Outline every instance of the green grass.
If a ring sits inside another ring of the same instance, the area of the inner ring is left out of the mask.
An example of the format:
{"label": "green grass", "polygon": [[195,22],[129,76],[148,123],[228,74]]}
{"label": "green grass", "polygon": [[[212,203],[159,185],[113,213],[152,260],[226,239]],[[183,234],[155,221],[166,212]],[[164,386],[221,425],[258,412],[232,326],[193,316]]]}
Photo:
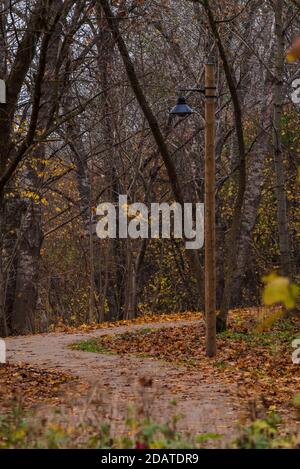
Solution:
{"label": "green grass", "polygon": [[120,334],[118,334],[114,335],[114,340],[128,340],[133,337],[141,335],[146,335],[155,331],[157,329],[149,328],[145,327],[145,328],[134,330],[136,331],[131,332],[127,332]]}
{"label": "green grass", "polygon": [[[116,354],[108,348],[104,347],[101,343],[101,338],[97,339],[92,339],[82,342],[75,343],[70,346],[74,350],[78,350],[87,352],[107,354]],[[122,334],[118,334],[114,335],[114,340],[129,340],[133,337],[139,335],[145,335],[156,330],[154,329],[145,327],[145,328],[140,329],[133,332],[126,332]],[[142,354],[138,356],[150,357],[148,354]]]}
{"label": "green grass", "polygon": [[294,332],[290,327],[285,330],[281,330],[279,331],[275,330],[269,332],[259,333],[242,333],[231,331],[226,331],[220,334],[219,337],[227,338],[231,340],[235,340],[239,341],[242,340],[251,343],[259,345],[268,346],[273,346],[275,341],[281,344],[288,343],[297,337]]}
{"label": "green grass", "polygon": [[83,342],[79,342],[71,345],[72,350],[78,350],[88,352],[97,353],[112,354],[112,352],[108,349],[102,346],[100,342],[96,339],[92,339]]}

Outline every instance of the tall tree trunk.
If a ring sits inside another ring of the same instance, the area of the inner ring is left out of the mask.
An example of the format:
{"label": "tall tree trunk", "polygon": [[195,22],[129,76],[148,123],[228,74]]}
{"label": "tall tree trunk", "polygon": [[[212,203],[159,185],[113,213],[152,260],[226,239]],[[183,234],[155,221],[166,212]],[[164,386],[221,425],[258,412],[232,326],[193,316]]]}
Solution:
{"label": "tall tree trunk", "polygon": [[[106,176],[106,180],[109,186],[107,196],[111,202],[117,206],[120,190],[120,186],[117,171],[117,156],[114,148],[115,138],[115,125],[112,111],[115,107],[115,102],[113,90],[110,90],[110,73],[113,64],[115,44],[111,31],[107,27],[107,23],[102,8],[98,2],[96,8],[97,13],[98,37],[96,44],[98,53],[98,59],[97,63],[100,77],[101,87],[103,91],[102,107],[103,109],[103,135],[105,143],[107,147],[107,159],[110,163],[105,170]],[[110,263],[106,268],[106,279],[107,287],[105,292],[109,310],[108,314],[109,320],[115,320],[121,317],[124,305],[125,274],[130,275],[130,272],[126,272],[125,254],[123,251],[124,244],[118,239],[111,239],[109,242]],[[100,291],[100,296],[104,293]]]}
{"label": "tall tree trunk", "polygon": [[283,8],[284,4],[284,0],[277,0],[274,5],[276,46],[275,57],[275,65],[274,69],[275,81],[273,93],[274,108],[273,121],[273,131],[274,161],[276,180],[277,213],[278,227],[278,231],[280,251],[280,258],[281,274],[288,276],[292,276],[292,268],[289,236],[287,208],[287,202],[285,188],[285,179],[284,158],[281,139],[281,123],[283,106],[284,52]]}
{"label": "tall tree trunk", "polygon": [[8,198],[2,206],[1,221],[1,257],[2,271],[1,294],[2,312],[1,316],[0,335],[5,336],[9,335],[12,331],[11,323],[13,307],[15,298],[17,265],[17,253],[20,241],[20,219],[21,221],[23,207],[20,198],[17,196]]}
{"label": "tall tree trunk", "polygon": [[226,240],[225,263],[225,284],[221,304],[220,312],[217,318],[217,331],[226,330],[228,313],[232,294],[234,275],[236,267],[237,255],[237,247],[239,238],[243,204],[246,185],[246,157],[242,113],[235,76],[229,62],[228,57],[222,42],[215,19],[210,6],[208,0],[203,0],[203,5],[207,15],[209,24],[218,47],[219,52],[222,62],[227,83],[231,96],[234,113],[235,130],[237,138],[239,157],[238,161],[239,167],[238,189],[234,207],[234,211],[231,226]]}
{"label": "tall tree trunk", "polygon": [[252,237],[253,230],[255,226],[259,207],[264,180],[264,168],[269,149],[270,139],[269,130],[272,117],[271,86],[269,80],[264,89],[264,94],[265,98],[262,108],[258,137],[249,157],[247,185],[245,196],[243,215],[241,223],[241,230],[238,253],[237,265],[234,284],[233,303],[236,307],[241,304],[242,298],[241,291],[244,280],[247,274],[247,265],[249,256],[251,251]]}
{"label": "tall tree trunk", "polygon": [[[260,114],[259,125],[257,129],[257,137],[248,158],[248,173],[243,212],[241,223],[241,229],[238,249],[237,266],[235,275],[232,302],[233,306],[240,306],[242,301],[242,288],[247,275],[247,266],[250,267],[249,258],[253,239],[252,234],[256,223],[258,211],[260,203],[263,184],[265,179],[264,170],[267,154],[268,156],[270,141],[270,130],[272,119],[273,102],[272,97],[272,87],[273,77],[268,69],[266,70],[262,67],[260,74],[264,79],[264,85],[261,93],[260,102]],[[271,41],[266,56],[267,63],[271,63],[274,58],[274,48],[275,44],[273,30],[274,26],[272,21],[268,24],[266,19],[266,27],[269,26]]]}
{"label": "tall tree trunk", "polygon": [[[15,298],[11,314],[11,328],[13,334],[25,334],[35,332],[35,314],[38,296],[39,260],[43,236],[41,227],[42,211],[40,192],[43,178],[38,175],[44,170],[44,161],[46,154],[44,144],[38,144],[32,153],[32,163],[27,161],[22,177],[22,183],[29,195],[22,200],[23,207],[20,228],[20,241],[17,253],[17,266],[16,275]],[[45,74],[48,78],[41,84],[41,101],[38,118],[37,129],[42,131],[48,128],[50,119],[53,112],[57,97],[57,78],[55,74],[55,69],[61,37],[61,24],[57,22],[57,12],[61,11],[63,5],[62,0],[54,0],[50,14],[50,30],[45,33],[45,44],[47,40],[45,55]],[[36,201],[31,195],[39,197]]]}
{"label": "tall tree trunk", "polygon": [[[38,296],[38,274],[40,247],[42,242],[41,219],[41,210],[40,206],[36,205],[29,200],[24,201],[25,207],[21,221],[21,238],[17,260],[16,271],[16,275],[15,298],[11,315],[11,329],[13,334],[25,334],[34,332],[35,328],[35,313]],[[28,172],[28,176],[31,184],[32,178]]]}
{"label": "tall tree trunk", "polygon": [[[4,208],[4,204],[0,202],[0,336],[4,336],[8,335],[8,329],[4,306],[5,304],[5,279],[3,261],[3,255],[2,248],[4,240],[4,223],[5,217]],[[7,52],[7,48],[6,25],[7,17],[6,10],[8,2],[6,1],[2,1],[0,7],[0,79],[4,80],[6,79],[7,65],[6,60]]]}
{"label": "tall tree trunk", "polygon": [[[0,103],[0,244],[0,327],[0,334],[5,335],[11,332],[11,317],[16,281],[16,266],[15,249],[19,242],[19,233],[17,236],[17,229],[20,222],[20,213],[21,207],[17,193],[12,199],[11,194],[5,198],[4,196],[17,165],[20,161],[22,153],[15,160],[17,148],[12,143],[12,127],[18,99],[22,87],[35,53],[38,41],[44,26],[44,20],[47,13],[47,8],[51,6],[52,0],[46,3],[42,1],[35,5],[27,24],[27,27],[19,44],[9,74],[7,70],[6,15],[2,10],[1,18],[0,39],[0,78],[6,81],[6,103]],[[27,134],[26,144],[32,142],[35,126],[34,118],[31,122],[31,135]],[[1,2],[2,8],[8,8],[9,2]],[[35,103],[38,107],[39,102],[38,95]],[[11,230],[6,229],[11,226]],[[11,192],[8,188],[7,192]]]}

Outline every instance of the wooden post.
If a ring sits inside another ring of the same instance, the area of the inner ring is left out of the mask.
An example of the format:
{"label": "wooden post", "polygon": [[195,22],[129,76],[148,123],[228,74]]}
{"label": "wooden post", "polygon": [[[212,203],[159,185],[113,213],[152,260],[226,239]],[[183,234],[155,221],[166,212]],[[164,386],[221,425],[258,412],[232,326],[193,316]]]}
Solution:
{"label": "wooden post", "polygon": [[216,263],[215,230],[215,118],[216,104],[215,66],[213,62],[208,62],[205,66],[205,303],[206,325],[206,356],[211,357],[216,356]]}

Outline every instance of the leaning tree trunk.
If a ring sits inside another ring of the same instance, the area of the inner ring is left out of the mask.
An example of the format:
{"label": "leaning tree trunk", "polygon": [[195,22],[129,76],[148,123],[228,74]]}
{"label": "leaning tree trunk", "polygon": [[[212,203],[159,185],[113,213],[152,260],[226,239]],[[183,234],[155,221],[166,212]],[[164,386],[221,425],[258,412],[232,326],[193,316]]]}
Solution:
{"label": "leaning tree trunk", "polygon": [[[150,129],[151,133],[164,164],[175,200],[183,206],[184,201],[184,197],[181,185],[177,174],[175,165],[158,122],[142,89],[142,87],[129,52],[119,29],[118,20],[114,15],[107,0],[98,0],[104,11],[108,25],[111,29],[112,35],[117,45],[133,92],[138,102]],[[202,271],[199,260],[198,253],[195,251],[187,250],[187,254],[195,272],[199,287],[199,293],[202,294],[202,284],[199,280],[202,275]]]}

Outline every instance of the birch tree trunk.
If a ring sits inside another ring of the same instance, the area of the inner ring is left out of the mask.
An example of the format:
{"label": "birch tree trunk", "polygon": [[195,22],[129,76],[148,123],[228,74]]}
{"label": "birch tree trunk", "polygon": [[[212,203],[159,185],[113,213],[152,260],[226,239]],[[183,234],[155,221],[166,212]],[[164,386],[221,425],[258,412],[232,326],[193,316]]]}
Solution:
{"label": "birch tree trunk", "polygon": [[[4,197],[6,192],[10,192],[8,186],[14,170],[13,162],[16,150],[12,142],[12,127],[18,99],[23,84],[34,56],[43,25],[44,18],[46,14],[45,3],[41,2],[35,5],[27,24],[27,29],[19,42],[14,61],[11,66],[10,71],[7,70],[6,16],[2,11],[7,7],[9,2],[2,2],[0,41],[0,78],[5,79],[6,89],[6,103],[0,103],[0,244],[0,309],[0,335],[6,335],[11,332],[11,315],[15,291],[16,277],[16,268],[15,249],[19,243],[17,231],[20,221],[20,209],[19,198],[16,193],[14,197]],[[34,122],[31,130],[34,130]]]}
{"label": "birch tree trunk", "polygon": [[262,118],[260,122],[261,131],[256,143],[249,157],[247,184],[246,188],[245,197],[238,250],[237,263],[234,282],[232,304],[235,306],[240,306],[242,301],[242,290],[243,282],[247,274],[247,264],[250,265],[249,258],[251,252],[252,240],[252,234],[256,223],[259,205],[261,198],[261,194],[264,181],[264,169],[269,147],[269,136],[267,127],[269,127],[272,109],[270,101],[270,94],[266,91],[266,98],[269,101],[262,112]]}
{"label": "birch tree trunk", "polygon": [[[234,283],[232,306],[240,306],[242,301],[242,289],[244,281],[247,275],[247,266],[252,244],[252,233],[255,226],[261,198],[261,194],[264,181],[264,170],[266,158],[269,152],[273,105],[272,94],[272,77],[269,72],[262,69],[261,76],[265,76],[260,101],[261,115],[257,132],[257,139],[248,157],[248,173],[243,213],[241,224],[241,230],[238,250],[237,265]],[[268,64],[273,60],[274,52],[273,26],[271,23],[270,30],[271,41],[266,56]]]}
{"label": "birch tree trunk", "polygon": [[[23,173],[22,183],[29,194],[33,194],[39,198],[35,200],[30,196],[25,198],[21,201],[23,206],[20,229],[20,241],[17,256],[17,266],[16,275],[15,298],[11,314],[11,326],[13,334],[26,334],[34,332],[36,326],[35,315],[38,296],[39,261],[43,235],[41,227],[42,209],[40,191],[43,180],[43,176],[38,175],[43,172],[46,153],[44,143],[37,145],[32,154],[31,161],[27,163]],[[62,0],[54,0],[50,16],[50,25],[53,24],[54,31],[48,31],[49,38],[45,52],[46,61],[45,74],[47,78],[43,82],[41,88],[41,101],[37,129],[41,132],[48,128],[50,119],[53,114],[53,106],[57,98],[57,78],[54,73],[61,39],[61,25],[58,21],[57,12],[61,11],[63,4]]]}

